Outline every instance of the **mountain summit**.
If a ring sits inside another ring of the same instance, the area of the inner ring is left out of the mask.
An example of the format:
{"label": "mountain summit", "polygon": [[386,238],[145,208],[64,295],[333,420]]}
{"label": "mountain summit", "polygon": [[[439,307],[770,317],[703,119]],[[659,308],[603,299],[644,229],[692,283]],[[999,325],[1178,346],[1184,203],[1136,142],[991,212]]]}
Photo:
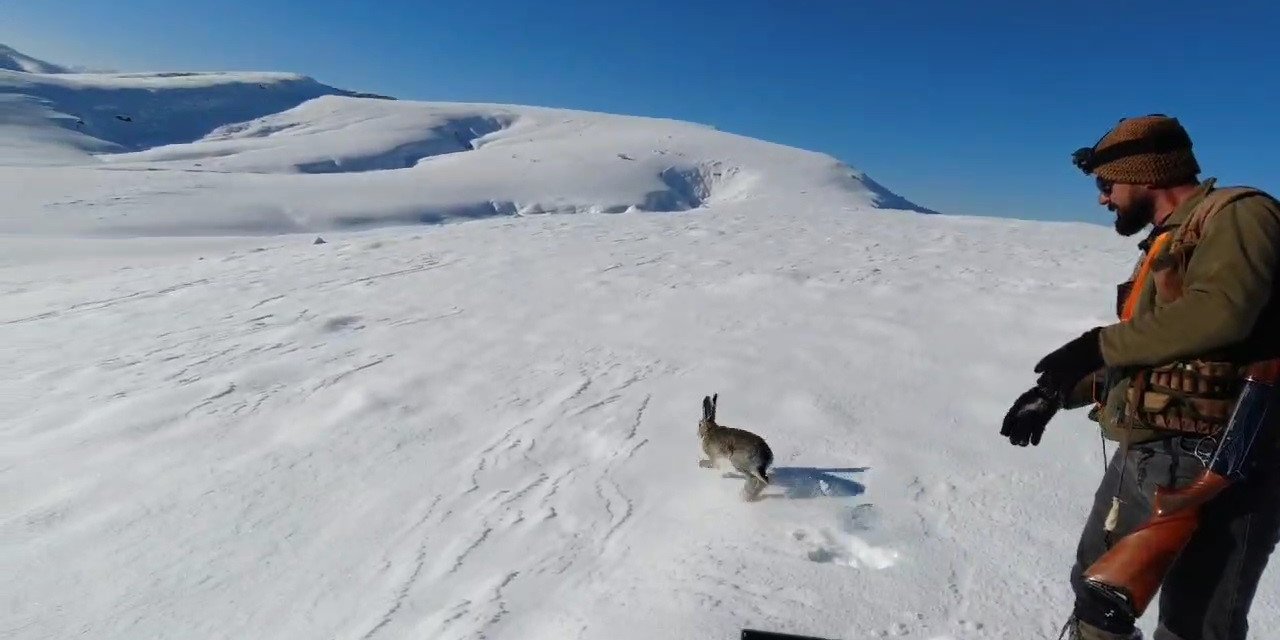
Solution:
{"label": "mountain summit", "polygon": [[[769,202],[771,208],[895,209],[931,213],[833,157],[681,121],[519,105],[445,103],[401,100],[336,88],[299,74],[267,72],[56,73],[62,69],[6,48],[6,59],[22,71],[0,70],[0,161],[0,187],[14,195],[8,215],[0,219],[0,233],[171,235],[277,234],[545,213],[671,212],[744,201]],[[68,211],[66,201],[82,204]]]}
{"label": "mountain summit", "polygon": [[3,44],[0,44],[0,70],[5,70],[29,73],[49,74],[66,73],[71,72],[68,68],[31,57]]}

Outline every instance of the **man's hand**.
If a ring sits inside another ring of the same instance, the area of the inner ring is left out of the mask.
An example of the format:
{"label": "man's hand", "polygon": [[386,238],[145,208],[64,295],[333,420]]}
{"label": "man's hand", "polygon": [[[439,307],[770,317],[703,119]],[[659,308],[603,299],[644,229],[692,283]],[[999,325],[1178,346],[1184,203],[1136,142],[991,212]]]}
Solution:
{"label": "man's hand", "polygon": [[1061,406],[1055,391],[1037,385],[1019,396],[1004,418],[1001,435],[1007,437],[1012,445],[1025,447],[1028,443],[1037,447],[1046,426]]}
{"label": "man's hand", "polygon": [[1095,327],[1045,356],[1035,365],[1034,372],[1042,374],[1037,385],[1052,389],[1059,395],[1059,404],[1065,403],[1073,388],[1086,376],[1103,367],[1105,363],[1102,357],[1099,342],[1100,327]]}
{"label": "man's hand", "polygon": [[1104,366],[1099,344],[1099,328],[1094,328],[1045,356],[1036,364],[1034,371],[1041,374],[1035,386],[1018,397],[1004,418],[1001,435],[1009,438],[1011,444],[1017,446],[1038,445],[1048,423],[1067,401],[1076,385],[1086,376]]}

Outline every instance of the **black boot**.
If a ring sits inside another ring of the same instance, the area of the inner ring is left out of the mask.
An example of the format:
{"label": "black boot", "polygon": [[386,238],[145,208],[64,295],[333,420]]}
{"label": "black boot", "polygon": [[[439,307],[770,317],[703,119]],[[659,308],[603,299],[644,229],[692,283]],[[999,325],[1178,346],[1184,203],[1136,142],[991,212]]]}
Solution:
{"label": "black boot", "polygon": [[1063,627],[1058,640],[1143,640],[1144,636],[1140,630],[1135,627],[1130,633],[1115,633],[1107,631],[1080,621],[1074,614]]}

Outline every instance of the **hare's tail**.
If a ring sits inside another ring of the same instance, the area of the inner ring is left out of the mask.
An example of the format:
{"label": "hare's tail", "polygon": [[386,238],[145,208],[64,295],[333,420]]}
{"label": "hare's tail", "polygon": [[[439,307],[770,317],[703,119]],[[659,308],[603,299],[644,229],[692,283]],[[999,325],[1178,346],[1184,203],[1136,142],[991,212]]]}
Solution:
{"label": "hare's tail", "polygon": [[760,480],[766,484],[770,483],[770,479],[767,472],[768,468],[773,464],[774,458],[772,450],[765,444],[759,454],[757,460],[757,464],[754,475]]}

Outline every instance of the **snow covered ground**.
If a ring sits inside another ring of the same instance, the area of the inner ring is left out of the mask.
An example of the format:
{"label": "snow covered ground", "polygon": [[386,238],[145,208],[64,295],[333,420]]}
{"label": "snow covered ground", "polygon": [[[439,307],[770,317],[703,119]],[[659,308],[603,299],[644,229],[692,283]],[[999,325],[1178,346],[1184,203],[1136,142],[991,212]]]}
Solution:
{"label": "snow covered ground", "polygon": [[[6,201],[0,223],[0,568],[0,638],[318,638],[547,639],[735,638],[744,626],[851,639],[1055,638],[1071,602],[1065,574],[1103,461],[1099,435],[1079,412],[1057,417],[1039,448],[1013,448],[997,434],[1006,406],[1034,379],[1029,367],[1046,351],[1100,321],[1135,249],[1105,227],[930,215],[873,206],[909,204],[832,159],[681,123],[515,107],[425,104],[326,94],[245,123],[219,122],[202,135],[139,149],[118,133],[98,152],[72,129],[36,117],[4,130],[13,153],[0,171]],[[720,421],[763,434],[776,452],[775,483],[758,504],[740,501],[741,477],[701,468],[696,427],[703,395],[720,393]],[[1275,572],[1262,585],[1251,621],[1264,630],[1280,623]],[[0,82],[46,85],[75,79],[13,72]],[[76,92],[46,111],[93,104]]]}

